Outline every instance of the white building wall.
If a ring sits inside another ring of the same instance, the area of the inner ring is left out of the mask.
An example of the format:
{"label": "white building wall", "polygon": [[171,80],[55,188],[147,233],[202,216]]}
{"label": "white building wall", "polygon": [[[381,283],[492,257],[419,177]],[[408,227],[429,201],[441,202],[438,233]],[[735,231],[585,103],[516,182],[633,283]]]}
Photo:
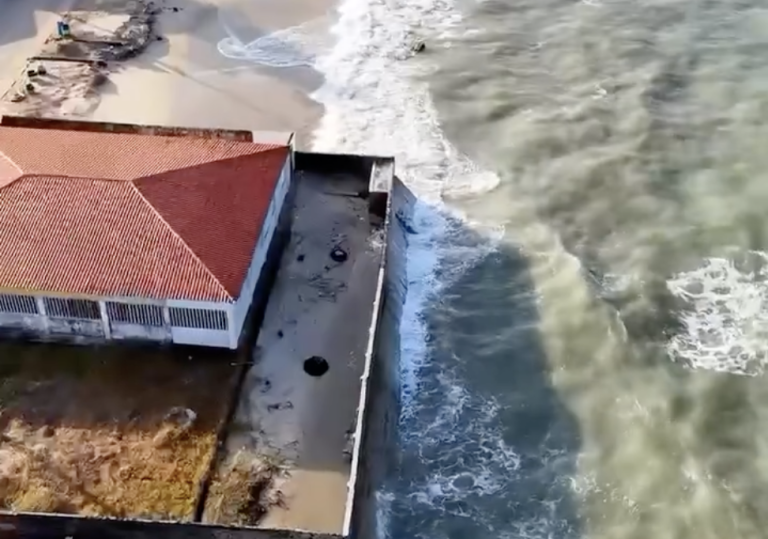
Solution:
{"label": "white building wall", "polygon": [[[109,298],[99,301],[100,319],[91,320],[50,317],[46,312],[42,297],[35,297],[39,314],[21,314],[0,312],[0,329],[15,330],[37,335],[43,338],[69,337],[99,340],[146,340],[156,342],[230,348],[231,342],[229,325],[233,318],[233,304],[228,303],[199,302],[171,300],[143,300],[139,298]],[[169,312],[172,307],[224,312],[228,327],[222,330],[189,328],[171,326]],[[154,305],[162,309],[163,320],[160,326],[118,322],[108,317],[106,306],[107,302],[138,305]]]}
{"label": "white building wall", "polygon": [[[218,347],[236,349],[239,342],[257,283],[266,261],[267,252],[274,236],[281,212],[291,185],[293,168],[293,153],[291,149],[281,172],[257,242],[249,269],[239,296],[235,303],[220,303],[173,300],[154,300],[135,298],[106,298],[99,300],[100,319],[88,320],[53,318],[47,315],[42,296],[35,296],[39,314],[14,314],[0,312],[0,328],[16,329],[45,336],[52,335],[86,337],[111,340],[146,340],[179,344]],[[163,326],[154,326],[119,322],[109,319],[106,307],[107,302],[144,305],[155,305],[163,308]],[[221,311],[226,314],[227,329],[221,330],[178,327],[170,325],[169,311],[172,307]]]}
{"label": "white building wall", "polygon": [[47,322],[45,317],[40,315],[9,313],[0,313],[0,327],[15,330],[23,330],[32,333],[47,333]]}
{"label": "white building wall", "polygon": [[292,164],[293,152],[291,151],[282,170],[258,240],[256,245],[250,266],[240,294],[234,305],[233,315],[230,321],[230,348],[236,348],[243,330],[245,320],[252,301],[255,288],[266,260],[267,252],[272,241],[286,197],[290,189],[293,168]]}
{"label": "white building wall", "polygon": [[[175,344],[180,344],[229,348],[235,349],[237,345],[231,346],[230,332],[229,329],[221,330],[190,328],[186,328],[173,326],[169,326],[170,328],[172,342]],[[230,325],[232,320],[232,304],[226,303],[201,302],[177,300],[168,300],[166,304],[168,308],[174,307],[195,309],[216,310],[224,311],[227,317],[228,325]]]}
{"label": "white building wall", "polygon": [[166,302],[161,300],[156,300],[136,298],[108,298],[99,302],[101,317],[101,321],[104,328],[104,334],[106,339],[120,340],[149,340],[161,343],[168,343],[172,342],[171,332],[170,327],[166,324],[162,326],[157,326],[120,322],[110,319],[107,312],[106,303],[111,302],[132,305],[153,305],[164,309],[164,319],[167,324],[167,315]]}
{"label": "white building wall", "polygon": [[163,326],[142,325],[120,322],[108,319],[104,301],[100,302],[104,319],[113,340],[148,340],[178,344],[230,348],[229,329],[219,330],[171,326],[170,313],[170,308],[200,309],[210,311],[220,311],[224,312],[229,324],[231,319],[232,304],[228,303],[205,302],[178,300],[142,300],[135,298],[111,298],[107,301],[130,304],[149,304],[158,306],[163,309]]}

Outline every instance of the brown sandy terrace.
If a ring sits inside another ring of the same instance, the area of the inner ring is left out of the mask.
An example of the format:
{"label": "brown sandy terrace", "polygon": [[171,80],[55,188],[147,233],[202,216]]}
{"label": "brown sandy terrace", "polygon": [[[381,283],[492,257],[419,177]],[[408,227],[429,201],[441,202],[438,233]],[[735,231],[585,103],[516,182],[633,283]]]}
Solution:
{"label": "brown sandy terrace", "polygon": [[0,508],[13,511],[54,512],[181,520],[192,520],[201,482],[213,455],[218,427],[225,414],[226,388],[232,383],[236,369],[228,357],[191,357],[188,351],[150,351],[131,348],[27,345],[0,344]]}

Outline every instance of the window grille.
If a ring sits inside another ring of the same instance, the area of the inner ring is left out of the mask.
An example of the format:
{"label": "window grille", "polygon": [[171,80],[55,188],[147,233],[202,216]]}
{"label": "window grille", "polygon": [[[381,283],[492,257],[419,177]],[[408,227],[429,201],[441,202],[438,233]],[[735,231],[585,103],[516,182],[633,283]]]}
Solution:
{"label": "window grille", "polygon": [[189,308],[179,308],[173,307],[169,309],[171,325],[177,327],[193,328],[200,329],[227,330],[227,319],[226,312],[219,310],[213,310]]}
{"label": "window grille", "polygon": [[155,305],[137,304],[131,304],[112,302],[106,302],[107,314],[110,321],[121,323],[126,323],[147,326],[161,327],[164,325],[163,318],[163,311],[161,307]]}
{"label": "window grille", "polygon": [[20,314],[38,314],[38,310],[36,301],[34,296],[5,294],[0,294],[0,312]]}
{"label": "window grille", "polygon": [[99,306],[97,302],[88,300],[76,299],[44,298],[44,303],[48,316],[55,318],[84,319],[89,320],[97,320],[101,318]]}

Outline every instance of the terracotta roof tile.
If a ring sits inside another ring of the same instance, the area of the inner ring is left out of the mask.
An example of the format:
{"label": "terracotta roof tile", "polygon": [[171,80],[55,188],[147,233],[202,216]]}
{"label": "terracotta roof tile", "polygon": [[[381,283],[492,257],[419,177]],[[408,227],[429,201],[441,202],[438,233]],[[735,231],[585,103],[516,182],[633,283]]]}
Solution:
{"label": "terracotta roof tile", "polygon": [[230,301],[238,297],[280,172],[288,154],[288,147],[211,139],[0,127],[0,256],[0,288],[107,297],[143,297],[217,301]]}

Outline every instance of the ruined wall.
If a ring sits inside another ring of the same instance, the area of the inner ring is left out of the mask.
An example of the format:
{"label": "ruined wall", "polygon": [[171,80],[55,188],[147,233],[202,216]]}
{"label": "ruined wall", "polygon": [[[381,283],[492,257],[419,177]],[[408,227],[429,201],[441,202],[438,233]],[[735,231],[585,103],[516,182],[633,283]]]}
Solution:
{"label": "ruined wall", "polygon": [[415,201],[414,194],[398,179],[393,176],[387,204],[387,216],[385,224],[387,233],[386,254],[382,269],[382,292],[372,336],[370,364],[366,366],[367,376],[364,380],[366,391],[353,457],[353,474],[350,481],[352,491],[345,522],[344,535],[358,539],[375,539],[377,535],[375,492],[392,466],[393,445],[397,443],[396,437],[400,395],[399,386],[400,341],[399,329],[407,288],[406,251],[411,230],[409,224]]}

